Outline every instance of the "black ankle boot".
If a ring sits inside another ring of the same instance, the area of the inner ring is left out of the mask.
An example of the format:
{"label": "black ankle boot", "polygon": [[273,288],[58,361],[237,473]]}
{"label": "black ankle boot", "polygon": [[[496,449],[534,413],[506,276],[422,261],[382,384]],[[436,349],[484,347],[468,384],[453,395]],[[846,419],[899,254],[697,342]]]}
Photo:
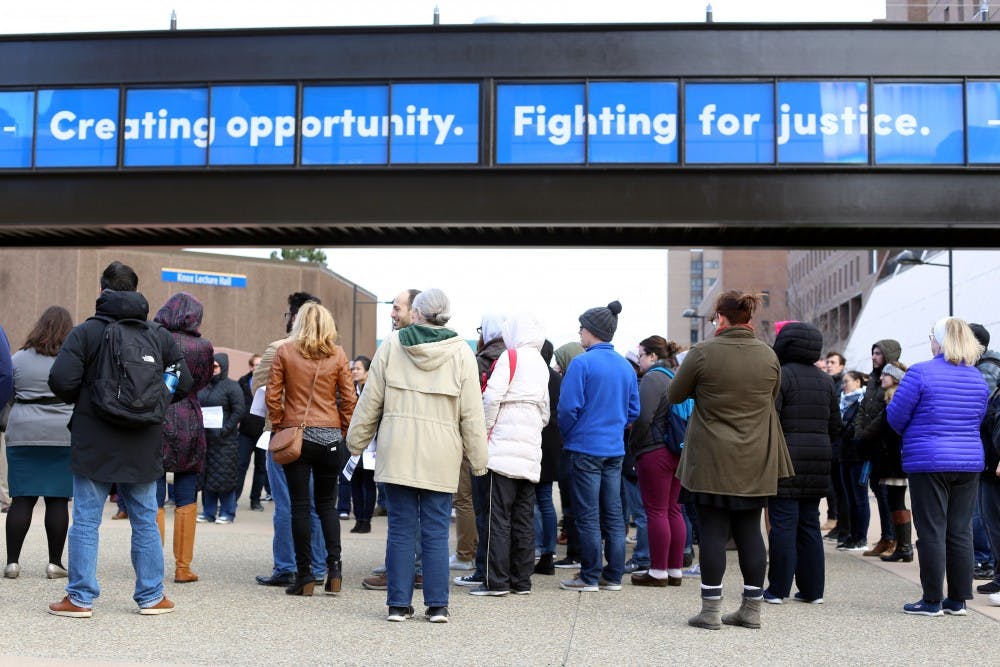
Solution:
{"label": "black ankle boot", "polygon": [[352,533],[371,533],[371,526],[370,521],[366,520],[357,520],[355,526],[349,531]]}
{"label": "black ankle boot", "polygon": [[544,575],[555,575],[555,569],[553,563],[553,554],[542,554],[539,559],[534,568],[534,573]]}
{"label": "black ankle boot", "polygon": [[885,562],[913,562],[913,551],[911,545],[901,545],[897,543],[895,550],[890,555],[883,555],[879,558]]}
{"label": "black ankle boot", "polygon": [[342,561],[338,560],[331,565],[328,565],[328,572],[324,590],[328,594],[340,593],[342,585]]}
{"label": "black ankle boot", "polygon": [[285,589],[286,595],[297,596],[312,596],[315,584],[315,580],[311,573],[304,576],[300,575],[296,576],[294,584]]}

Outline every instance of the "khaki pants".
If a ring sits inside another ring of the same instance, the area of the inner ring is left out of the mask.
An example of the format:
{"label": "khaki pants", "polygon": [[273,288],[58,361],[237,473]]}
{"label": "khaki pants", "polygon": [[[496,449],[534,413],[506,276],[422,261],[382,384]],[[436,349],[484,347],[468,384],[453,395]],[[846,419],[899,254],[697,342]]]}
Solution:
{"label": "khaki pants", "polygon": [[472,499],[471,466],[468,460],[463,457],[458,488],[453,498],[453,505],[456,515],[456,534],[457,540],[456,555],[458,560],[470,562],[474,561],[478,542],[478,536]]}

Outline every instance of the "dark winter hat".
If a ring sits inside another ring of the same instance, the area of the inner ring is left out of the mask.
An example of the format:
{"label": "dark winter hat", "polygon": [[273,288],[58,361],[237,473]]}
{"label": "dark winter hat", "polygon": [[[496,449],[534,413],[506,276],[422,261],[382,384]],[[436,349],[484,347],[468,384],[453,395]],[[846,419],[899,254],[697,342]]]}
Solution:
{"label": "dark winter hat", "polygon": [[990,334],[986,328],[982,324],[974,323],[970,323],[969,326],[978,342],[982,345],[984,349],[988,348],[990,340]]}
{"label": "dark winter hat", "polygon": [[595,336],[603,341],[608,342],[612,340],[618,324],[618,315],[622,309],[620,302],[614,300],[605,307],[598,307],[589,309],[579,317],[580,324]]}

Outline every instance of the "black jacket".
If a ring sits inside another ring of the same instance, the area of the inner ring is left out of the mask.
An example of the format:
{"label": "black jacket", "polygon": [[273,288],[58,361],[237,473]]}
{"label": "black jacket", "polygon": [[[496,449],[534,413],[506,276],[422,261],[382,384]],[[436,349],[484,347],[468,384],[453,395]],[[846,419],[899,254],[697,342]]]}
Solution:
{"label": "black jacket", "polygon": [[219,406],[223,408],[223,427],[219,429],[206,429],[206,459],[203,486],[205,490],[221,493],[233,490],[239,481],[238,470],[238,426],[246,410],[243,399],[243,393],[236,382],[228,378],[228,354],[218,353],[213,356],[220,365],[221,373],[212,377],[207,387],[198,392],[198,399],[202,409]]}
{"label": "black jacket", "polygon": [[818,498],[826,495],[830,477],[831,441],[840,436],[841,426],[838,392],[830,376],[813,365],[820,357],[823,344],[822,335],[816,327],[806,323],[794,322],[784,326],[775,341],[774,349],[781,366],[781,387],[775,403],[794,468],[795,477],[779,480],[777,497],[799,499]]}
{"label": "black jacket", "polygon": [[1000,485],[1000,479],[996,472],[1000,462],[1000,388],[991,394],[988,404],[987,411],[981,426],[981,435],[984,447],[985,461],[984,469],[980,477],[981,484]]}
{"label": "black jacket", "polygon": [[868,459],[868,456],[862,454],[855,436],[855,428],[854,424],[855,418],[860,407],[860,399],[847,408],[842,417],[842,429],[839,439],[839,460],[843,463],[857,463]]}
{"label": "black jacket", "polygon": [[[653,371],[651,367],[642,377],[639,385],[640,407],[640,414],[633,424],[627,449],[637,459],[644,454],[666,446],[664,438],[667,430],[667,422],[672,405],[669,399],[668,394],[671,378],[663,371]],[[658,364],[665,368],[665,364]]]}
{"label": "black jacket", "polygon": [[[98,319],[88,319],[70,332],[55,360],[49,375],[49,385],[55,395],[67,403],[76,404],[68,427],[71,431],[71,468],[74,473],[100,482],[147,483],[163,476],[162,449],[162,424],[138,428],[124,428],[103,420],[95,413],[91,404],[91,388],[96,378],[98,355],[107,321]],[[148,303],[141,293],[104,290],[97,300],[96,315],[116,320],[131,318],[146,320],[148,313]],[[181,373],[173,398],[174,403],[185,397],[191,389],[193,381],[182,353],[170,333],[158,325],[150,322],[161,343],[160,350],[165,367],[177,363]]]}
{"label": "black jacket", "polygon": [[250,414],[250,408],[253,402],[253,394],[251,390],[253,372],[251,371],[238,379],[237,382],[242,392],[245,409],[245,413],[239,424],[239,433],[255,440],[259,438],[263,431],[265,421],[263,416]]}
{"label": "black jacket", "polygon": [[[542,442],[542,456],[540,476],[539,482],[554,482],[559,480],[559,465],[563,444],[562,437],[558,427],[557,410],[551,409],[548,423],[541,432]],[[558,406],[562,376],[550,367],[548,389],[550,402],[550,406]]]}
{"label": "black jacket", "polygon": [[[886,448],[885,438],[887,432],[883,425],[885,418],[885,410],[884,391],[881,386],[881,368],[873,369],[855,420],[855,437],[858,443],[860,453],[863,458],[872,459]],[[886,339],[873,344],[872,348],[878,347],[882,351],[886,363],[898,361],[901,351],[901,346],[896,340]]]}

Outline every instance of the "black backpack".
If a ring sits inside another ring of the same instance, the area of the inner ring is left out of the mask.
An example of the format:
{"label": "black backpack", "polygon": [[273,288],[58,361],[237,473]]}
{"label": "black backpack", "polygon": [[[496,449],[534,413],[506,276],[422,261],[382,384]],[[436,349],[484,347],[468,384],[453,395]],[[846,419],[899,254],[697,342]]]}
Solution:
{"label": "black backpack", "polygon": [[157,333],[159,325],[151,325],[144,320],[134,319],[108,320],[104,318],[91,318],[107,322],[98,354],[96,373],[91,389],[91,402],[98,415],[106,421],[125,427],[139,428],[162,423],[171,400],[171,395],[164,381],[165,366]]}

